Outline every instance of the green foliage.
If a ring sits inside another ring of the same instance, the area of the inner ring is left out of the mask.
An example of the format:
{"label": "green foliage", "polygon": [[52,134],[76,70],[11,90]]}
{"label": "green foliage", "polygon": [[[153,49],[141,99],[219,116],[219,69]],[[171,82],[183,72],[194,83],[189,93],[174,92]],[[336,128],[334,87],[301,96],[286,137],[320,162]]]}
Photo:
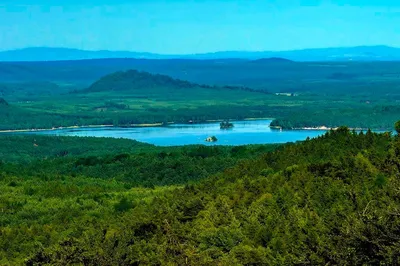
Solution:
{"label": "green foliage", "polygon": [[397,121],[395,124],[395,129],[398,134],[400,134],[400,121]]}
{"label": "green foliage", "polygon": [[349,125],[353,128],[365,129],[372,128],[378,130],[392,130],[394,124],[397,120],[400,113],[400,108],[392,103],[383,101],[375,104],[368,104],[353,103],[349,101],[347,104],[340,106],[324,103],[320,105],[316,102],[314,106],[310,107],[305,107],[299,108],[298,112],[291,112],[279,115],[271,124],[271,126],[286,129],[299,129],[307,127],[314,128],[325,126],[329,128],[335,128],[341,125],[345,124]]}
{"label": "green foliage", "polygon": [[120,212],[125,212],[135,207],[134,203],[130,202],[126,197],[123,197],[119,202],[114,205],[114,207],[115,211]]}
{"label": "green foliage", "polygon": [[[387,134],[377,134],[370,131],[358,134],[343,127],[318,138],[300,143],[281,146],[273,151],[268,146],[216,147],[193,146],[110,155],[100,155],[90,158],[85,164],[74,165],[84,157],[65,157],[32,162],[28,164],[2,164],[0,168],[3,177],[0,181],[0,209],[3,213],[0,217],[0,264],[52,265],[57,264],[100,265],[277,265],[309,264],[314,265],[355,265],[398,264],[400,245],[397,235],[400,227],[399,211],[400,205],[398,194],[400,167],[400,140]],[[128,181],[121,175],[140,167],[149,169],[147,177],[133,182]],[[148,179],[161,171],[162,167],[170,172],[157,183],[153,178],[154,188],[141,188]],[[190,183],[189,178],[175,179],[181,172],[198,180]],[[193,174],[200,171],[207,173],[196,179]],[[188,169],[199,165],[193,173]],[[186,166],[180,167],[178,161]],[[8,186],[13,180],[15,185]]]}
{"label": "green foliage", "polygon": [[120,160],[127,156],[127,153],[154,150],[155,146],[149,144],[141,143],[133,140],[123,139],[104,138],[84,137],[56,137],[36,135],[0,135],[0,160],[8,162],[30,162],[39,159],[64,158],[69,158],[79,156],[85,156],[76,164],[87,164],[91,160],[96,160],[97,156],[109,154],[120,154],[114,160]]}
{"label": "green foliage", "polygon": [[[57,176],[57,180],[81,177],[82,176],[106,180],[112,179],[126,184],[128,188],[136,186],[152,187],[161,185],[184,184],[196,181],[223,170],[237,163],[239,160],[252,158],[274,149],[280,145],[258,145],[238,147],[221,147],[193,146],[169,148],[164,148],[123,139],[100,138],[64,137],[38,136],[24,135],[26,136],[8,136],[0,139],[5,143],[0,149],[0,153],[4,162],[10,162],[15,163],[2,165],[9,175],[36,177],[42,179],[46,179]],[[19,147],[16,152],[15,145]],[[243,151],[238,153],[238,148]]]}

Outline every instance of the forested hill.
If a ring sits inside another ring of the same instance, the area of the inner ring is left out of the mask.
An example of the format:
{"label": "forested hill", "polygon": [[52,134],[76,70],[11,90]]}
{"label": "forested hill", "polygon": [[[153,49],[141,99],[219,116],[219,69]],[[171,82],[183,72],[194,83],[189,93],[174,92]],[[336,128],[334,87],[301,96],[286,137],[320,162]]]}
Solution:
{"label": "forested hill", "polygon": [[[358,133],[342,127],[319,138],[295,144],[289,144],[254,158],[246,150],[251,147],[200,147],[180,152],[171,148],[162,152],[95,158],[70,158],[65,162],[60,158],[50,161],[44,160],[32,165],[18,165],[0,164],[0,183],[3,194],[0,198],[2,213],[0,217],[0,264],[13,265],[24,262],[28,265],[63,265],[67,264],[86,265],[399,265],[400,261],[400,191],[400,138],[389,133],[379,134],[371,132]],[[140,188],[150,177],[161,187]],[[245,156],[248,160],[235,161],[237,156]],[[229,166],[233,161],[237,165],[220,169],[221,165]],[[184,183],[191,180],[196,175],[196,182]]]}
{"label": "forested hill", "polygon": [[[174,90],[184,90],[198,88],[196,89],[231,90],[238,90],[268,94],[266,90],[262,91],[256,90],[243,86],[213,86],[201,84],[198,84],[174,78],[164,75],[145,72],[134,70],[128,70],[126,71],[120,71],[103,77],[94,83],[88,88],[77,92],[113,92],[111,91],[120,92],[141,92],[143,93],[148,92],[165,93]],[[188,94],[188,100],[190,97]]]}
{"label": "forested hill", "polygon": [[0,97],[0,106],[8,106],[8,103],[5,99]]}
{"label": "forested hill", "polygon": [[141,90],[147,89],[158,88],[173,88],[177,89],[198,87],[201,86],[189,82],[171,78],[171,77],[163,75],[152,74],[145,72],[141,72],[134,70],[129,70],[127,71],[122,71],[111,74],[104,77],[97,81],[84,91],[88,92],[111,91]]}

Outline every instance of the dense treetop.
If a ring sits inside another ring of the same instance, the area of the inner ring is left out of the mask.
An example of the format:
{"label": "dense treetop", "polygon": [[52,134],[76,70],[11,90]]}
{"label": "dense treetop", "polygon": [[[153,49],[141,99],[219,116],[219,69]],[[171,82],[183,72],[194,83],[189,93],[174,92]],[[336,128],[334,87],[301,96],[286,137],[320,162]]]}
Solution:
{"label": "dense treetop", "polygon": [[318,138],[300,143],[274,147],[274,151],[263,145],[239,147],[210,147],[198,146],[144,151],[110,155],[55,157],[20,165],[5,162],[0,165],[0,185],[3,192],[0,198],[0,207],[3,211],[0,221],[0,256],[2,264],[49,265],[71,263],[79,265],[291,265],[299,264],[324,265],[355,265],[398,264],[400,242],[397,236],[400,226],[399,212],[400,138],[389,133],[377,134],[370,131],[358,133],[342,127]]}

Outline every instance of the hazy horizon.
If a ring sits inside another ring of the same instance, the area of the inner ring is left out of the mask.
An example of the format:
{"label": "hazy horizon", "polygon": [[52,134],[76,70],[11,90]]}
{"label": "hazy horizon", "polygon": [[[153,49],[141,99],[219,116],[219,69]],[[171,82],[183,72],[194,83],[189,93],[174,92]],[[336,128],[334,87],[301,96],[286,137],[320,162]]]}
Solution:
{"label": "hazy horizon", "polygon": [[[330,49],[350,48],[373,47],[386,47],[391,48],[400,49],[400,45],[399,47],[382,44],[378,44],[376,45],[364,45],[348,46],[326,47],[308,47],[299,49],[281,50],[225,50],[211,51],[199,53],[175,54],[169,53],[171,54],[165,53],[155,53],[153,54],[168,55],[188,55],[205,54],[238,52],[242,52],[246,53],[247,52],[251,53],[264,52],[283,52],[298,51],[307,50]],[[0,49],[0,52],[4,52],[24,50],[31,49],[60,49],[75,50],[93,52],[121,52],[142,53],[147,53],[152,54],[152,52],[145,51],[127,50],[115,50],[105,49],[97,50],[83,49],[71,47],[60,47],[38,46],[28,46],[30,47],[25,47],[13,49],[3,50]]]}
{"label": "hazy horizon", "polygon": [[384,45],[394,47],[400,47],[400,3],[393,0],[352,1],[352,5],[343,0],[294,0],[280,1],[276,0],[264,1],[258,0],[216,1],[204,0],[200,1],[164,0],[138,0],[133,3],[127,0],[71,1],[62,5],[49,0],[20,0],[18,4],[10,0],[3,0],[0,6],[0,16],[2,20],[0,27],[0,51],[4,51],[34,47],[47,47],[79,49],[93,51],[103,50],[144,52],[162,54],[188,54],[211,53],[225,51],[281,51],[326,48]]}

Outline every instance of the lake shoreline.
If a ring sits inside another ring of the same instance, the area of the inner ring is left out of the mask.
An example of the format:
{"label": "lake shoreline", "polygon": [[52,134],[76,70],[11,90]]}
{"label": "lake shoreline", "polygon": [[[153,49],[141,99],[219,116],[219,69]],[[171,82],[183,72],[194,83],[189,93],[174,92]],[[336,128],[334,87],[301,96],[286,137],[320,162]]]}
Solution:
{"label": "lake shoreline", "polygon": [[[16,129],[4,130],[0,130],[0,133],[7,133],[30,132],[53,131],[67,129],[73,129],[96,128],[108,128],[106,127],[113,128],[138,128],[143,127],[141,128],[150,127],[161,127],[166,125],[163,123],[143,123],[141,124],[119,125],[96,125],[74,126],[56,127],[45,129]],[[233,120],[229,119],[229,120],[234,122],[243,121],[247,121],[268,120],[272,120],[275,118],[245,118],[242,120]],[[223,119],[219,119],[217,120],[206,120],[205,122],[199,123],[191,123],[189,122],[184,124],[204,124],[227,121]],[[171,125],[176,123],[175,122],[168,122],[167,125]]]}
{"label": "lake shoreline", "polygon": [[0,133],[9,133],[28,132],[34,132],[49,131],[53,131],[67,129],[74,129],[95,128],[113,128],[118,127],[125,128],[146,127],[159,127],[163,125],[163,123],[156,123],[152,124],[135,124],[123,126],[107,125],[94,125],[76,126],[72,126],[60,127],[44,129],[27,129],[7,130],[0,130]]}
{"label": "lake shoreline", "polygon": [[[325,131],[336,130],[340,127],[331,127],[322,126],[318,127],[306,127],[287,129],[283,129],[283,130],[287,131],[294,130],[298,130],[313,131],[318,130]],[[364,131],[370,130],[367,128],[349,128],[349,130]],[[282,128],[278,126],[270,126],[271,129],[275,129],[278,130],[282,129]],[[385,129],[376,129],[382,131]],[[370,129],[373,130],[375,129]]]}
{"label": "lake shoreline", "polygon": [[[40,129],[20,129],[0,130],[0,133],[16,133],[33,132],[52,131],[70,129],[100,128],[138,128],[161,127],[176,124],[175,122],[168,122],[167,124],[163,123],[144,123],[140,124],[120,125],[96,125],[74,126],[56,127],[45,129],[46,128]],[[276,130],[293,131],[297,130],[312,131],[324,131],[337,130],[339,127],[333,127],[335,128],[323,126],[315,127],[306,127],[287,129],[283,129],[279,126],[269,126],[269,128]],[[230,119],[227,121],[235,122],[253,121],[264,120],[272,120],[275,118],[245,118],[242,120],[234,120]],[[198,124],[196,125],[214,123],[226,121],[227,120],[221,119],[217,120],[206,120],[205,122],[197,123],[190,123],[192,122],[185,123],[181,124],[193,125]],[[349,130],[364,131],[368,130],[368,128],[349,128]],[[378,129],[382,131],[382,129]]]}
{"label": "lake shoreline", "polygon": [[[57,130],[39,131],[34,131],[22,133],[4,133],[3,136],[16,135],[37,135],[60,136],[95,137],[118,138],[131,139],[136,141],[150,144],[161,147],[194,145],[219,146],[237,146],[258,144],[278,144],[292,142],[302,141],[308,138],[313,138],[323,134],[323,131],[286,131],[272,130],[269,126],[272,120],[250,120],[230,121],[236,125],[233,130],[222,130],[219,122],[195,124],[173,124],[169,126],[164,122],[165,126],[143,127],[113,127],[110,125],[103,125],[103,127],[93,127],[80,128],[75,126],[69,129],[65,128]],[[218,141],[210,142],[205,141],[213,136],[217,137]]]}

